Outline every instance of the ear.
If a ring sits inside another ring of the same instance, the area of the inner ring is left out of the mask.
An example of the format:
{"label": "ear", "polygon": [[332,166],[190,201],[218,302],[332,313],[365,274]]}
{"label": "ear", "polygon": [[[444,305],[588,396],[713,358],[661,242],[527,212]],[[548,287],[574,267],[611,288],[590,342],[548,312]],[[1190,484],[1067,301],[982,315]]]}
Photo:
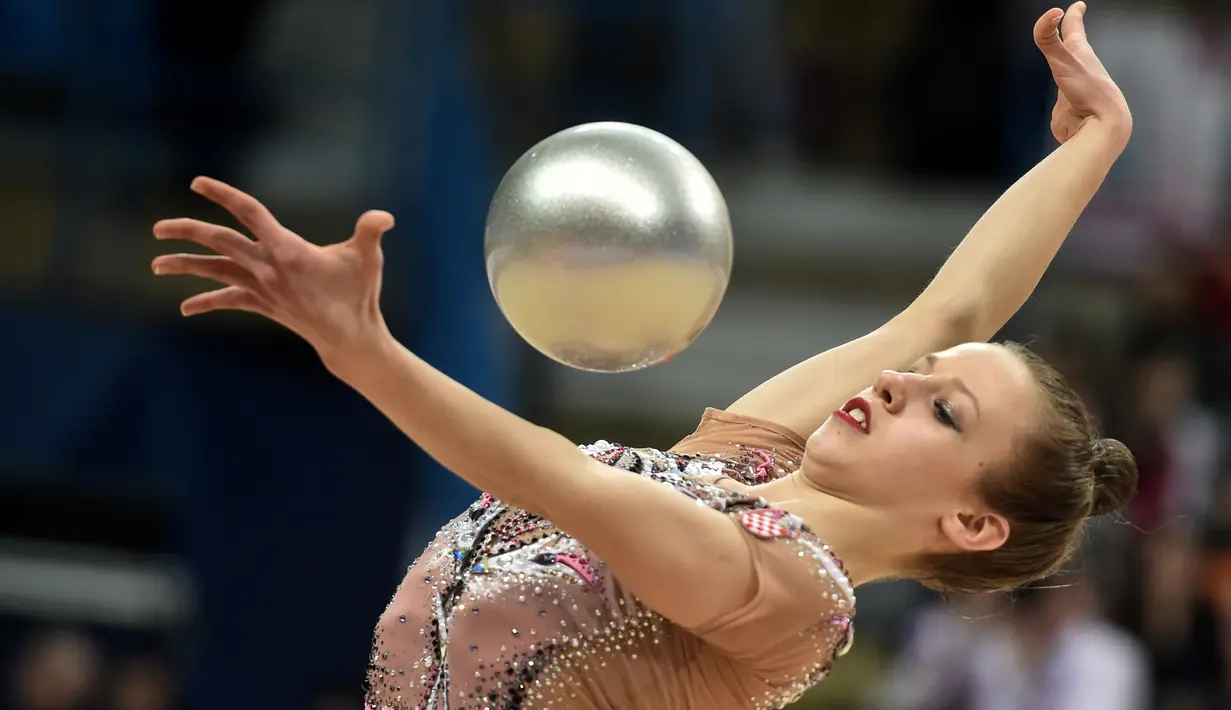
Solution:
{"label": "ear", "polygon": [[941,530],[948,541],[960,550],[969,552],[988,551],[1001,547],[1009,537],[1010,523],[1000,514],[989,512],[955,511],[941,519]]}

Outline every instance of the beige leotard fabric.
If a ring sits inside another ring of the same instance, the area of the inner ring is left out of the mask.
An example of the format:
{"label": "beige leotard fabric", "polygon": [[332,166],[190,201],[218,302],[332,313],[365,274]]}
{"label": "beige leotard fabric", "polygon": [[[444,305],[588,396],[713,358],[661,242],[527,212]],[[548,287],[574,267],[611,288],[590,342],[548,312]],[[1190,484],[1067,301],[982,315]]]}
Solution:
{"label": "beige leotard fabric", "polygon": [[[634,597],[593,553],[550,522],[486,495],[446,525],[410,569],[377,626],[368,676],[366,700],[370,710],[491,708],[672,709],[724,710],[781,707],[824,678],[834,659],[851,642],[854,592],[838,558],[799,519],[750,495],[731,492],[715,484],[724,476],[752,486],[796,469],[805,444],[799,436],[772,423],[708,409],[696,431],[668,451],[623,447],[603,441],[581,447],[589,456],[634,475],[646,476],[725,514],[742,532],[755,572],[756,594],[741,608],[687,629],[670,622]],[[696,540],[696,555],[706,555],[705,540]]]}

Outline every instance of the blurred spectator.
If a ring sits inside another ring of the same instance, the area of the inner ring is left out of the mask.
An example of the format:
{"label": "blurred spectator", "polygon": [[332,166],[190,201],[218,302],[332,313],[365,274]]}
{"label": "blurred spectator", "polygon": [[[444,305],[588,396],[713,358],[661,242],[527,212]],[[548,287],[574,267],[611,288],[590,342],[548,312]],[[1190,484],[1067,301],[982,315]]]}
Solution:
{"label": "blurred spectator", "polygon": [[1198,267],[1195,276],[1193,312],[1202,319],[1204,339],[1201,350],[1203,398],[1224,416],[1231,415],[1231,376],[1226,365],[1231,359],[1231,211],[1225,217],[1211,248],[1198,250]]}
{"label": "blurred spectator", "polygon": [[1210,707],[1220,664],[1219,641],[1213,608],[1198,586],[1200,557],[1194,534],[1186,527],[1174,526],[1144,538],[1141,561],[1142,581],[1141,616],[1134,625],[1150,651],[1156,688],[1155,707],[1165,708]]}
{"label": "blurred spectator", "polygon": [[[1148,660],[1140,643],[1102,618],[1092,600],[1092,585],[1075,579],[1078,575],[1065,575],[1016,592],[1004,612],[979,621],[965,622],[952,616],[929,627],[925,625],[908,646],[904,661],[890,678],[890,697],[885,706],[898,710],[1136,710],[1148,707]],[[935,653],[937,642],[944,646],[943,653]]]}
{"label": "blurred spectator", "polygon": [[1141,273],[1136,283],[1135,300],[1132,304],[1133,318],[1128,330],[1127,356],[1131,358],[1139,357],[1165,346],[1180,349],[1193,349],[1200,340],[1201,327],[1198,313],[1193,307],[1193,287],[1192,274],[1185,260],[1176,255],[1164,257]]}
{"label": "blurred spectator", "polygon": [[1132,104],[1136,119],[1132,143],[1110,184],[1118,209],[1126,210],[1187,241],[1205,239],[1216,221],[1227,183],[1231,137],[1231,31],[1227,21],[1227,4],[1221,0],[1181,0],[1177,2],[1144,1],[1101,4],[1097,9],[1097,22],[1090,22],[1090,40]]}
{"label": "blurred spectator", "polygon": [[1100,423],[1104,423],[1107,409],[1106,372],[1107,353],[1097,337],[1090,334],[1088,326],[1075,322],[1058,325],[1036,346],[1036,350],[1062,374],[1087,405],[1091,413]]}
{"label": "blurred spectator", "polygon": [[1131,543],[1127,579],[1140,581],[1128,595],[1130,604],[1124,621],[1142,637],[1150,652],[1155,689],[1155,708],[1215,707],[1215,678],[1219,677],[1225,641],[1220,633],[1218,595],[1201,591],[1200,579],[1210,583],[1218,553],[1210,550],[1209,524],[1217,526],[1219,511],[1216,499],[1220,461],[1226,454],[1222,427],[1215,413],[1226,406],[1227,392],[1216,383],[1226,380],[1216,346],[1225,314],[1219,310],[1220,262],[1203,246],[1183,255],[1173,248],[1138,281],[1136,312],[1127,332],[1126,362],[1132,385],[1118,407],[1123,414],[1116,432],[1134,451],[1141,474],[1139,493],[1126,514],[1137,530],[1123,529]]}
{"label": "blurred spectator", "polygon": [[1203,588],[1215,620],[1214,629],[1218,636],[1217,649],[1221,662],[1216,665],[1221,678],[1222,691],[1227,700],[1231,700],[1231,464],[1223,469],[1204,540],[1203,570]]}
{"label": "blurred spectator", "polygon": [[89,710],[95,708],[101,667],[100,652],[92,638],[82,632],[66,629],[37,632],[18,655],[14,670],[13,685],[15,710]]}
{"label": "blurred spectator", "polygon": [[1206,513],[1220,455],[1221,438],[1217,420],[1195,397],[1192,360],[1183,350],[1167,348],[1142,357],[1134,366],[1132,398],[1125,405],[1130,413],[1123,435],[1135,454],[1141,474],[1138,493],[1128,512],[1134,523],[1150,532],[1182,518],[1190,526],[1199,522]]}
{"label": "blurred spectator", "polygon": [[174,673],[165,660],[153,655],[131,657],[121,662],[112,674],[112,696],[109,710],[174,710],[179,707],[177,687]]}
{"label": "blurred spectator", "polygon": [[969,656],[972,646],[982,638],[989,623],[996,623],[991,616],[1003,612],[1003,597],[997,595],[962,596],[926,607],[918,613],[903,649],[890,672],[878,703],[887,710],[966,710],[968,702],[965,679],[969,669]]}

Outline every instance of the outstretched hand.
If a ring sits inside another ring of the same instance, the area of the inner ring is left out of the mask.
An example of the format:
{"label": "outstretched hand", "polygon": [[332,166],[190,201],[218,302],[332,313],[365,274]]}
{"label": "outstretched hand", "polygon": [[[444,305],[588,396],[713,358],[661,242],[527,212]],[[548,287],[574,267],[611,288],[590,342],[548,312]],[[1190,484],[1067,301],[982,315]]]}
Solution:
{"label": "outstretched hand", "polygon": [[383,263],[381,237],[395,224],[391,214],[381,211],[368,211],[359,218],[353,235],[345,241],[322,247],[310,243],[281,225],[264,205],[248,194],[217,180],[203,177],[195,178],[190,189],[227,209],[253,235],[253,239],[231,228],[188,218],[161,220],[153,226],[154,235],[161,240],[187,240],[216,252],[208,255],[174,254],[157,257],[151,265],[156,275],[192,275],[218,282],[225,287],[188,298],[180,308],[185,317],[221,310],[239,310],[260,314],[295,332],[311,344],[328,364],[330,358],[387,333],[379,304]]}
{"label": "outstretched hand", "polygon": [[1054,136],[1061,143],[1067,142],[1088,120],[1095,119],[1104,123],[1126,140],[1132,128],[1132,116],[1124,96],[1094,52],[1087,39],[1084,21],[1086,3],[1076,2],[1066,11],[1054,8],[1043,15],[1034,26],[1035,42],[1046,58],[1058,88],[1058,98],[1052,113],[1051,128]]}

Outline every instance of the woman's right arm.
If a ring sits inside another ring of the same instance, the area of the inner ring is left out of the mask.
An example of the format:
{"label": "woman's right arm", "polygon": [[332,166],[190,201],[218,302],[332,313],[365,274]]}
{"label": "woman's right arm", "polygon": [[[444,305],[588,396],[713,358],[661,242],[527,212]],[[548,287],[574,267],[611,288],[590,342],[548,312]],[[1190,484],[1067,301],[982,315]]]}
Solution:
{"label": "woman's right arm", "polygon": [[701,505],[664,484],[602,464],[588,456],[560,434],[531,423],[481,397],[424,362],[386,334],[366,346],[331,355],[329,369],[363,395],[426,452],[462,479],[502,500],[544,516],[597,554],[622,584],[657,613],[686,628],[696,628],[739,609],[752,600],[761,584],[757,549],[749,545],[748,534],[726,515]]}
{"label": "woman's right arm", "polygon": [[368,399],[411,439],[456,475],[497,498],[545,516],[598,554],[625,586],[658,613],[687,628],[697,628],[749,603],[763,573],[763,548],[749,545],[748,537],[730,517],[701,505],[660,482],[600,464],[559,434],[525,420],[482,398],[402,347],[387,330],[379,306],[382,265],[381,236],[394,222],[386,212],[368,212],[359,219],[354,236],[344,242],[319,248],[281,226],[259,201],[227,185],[204,178],[194,181],[194,190],[225,207],[256,235],[256,241],[230,228],[187,219],[169,220],[154,225],[158,238],[189,240],[218,252],[212,255],[177,254],[158,257],[152,266],[158,275],[187,274],[222,282],[226,287],[189,298],[180,308],[186,316],[224,309],[256,312],[294,331],[315,347],[328,369]]}

